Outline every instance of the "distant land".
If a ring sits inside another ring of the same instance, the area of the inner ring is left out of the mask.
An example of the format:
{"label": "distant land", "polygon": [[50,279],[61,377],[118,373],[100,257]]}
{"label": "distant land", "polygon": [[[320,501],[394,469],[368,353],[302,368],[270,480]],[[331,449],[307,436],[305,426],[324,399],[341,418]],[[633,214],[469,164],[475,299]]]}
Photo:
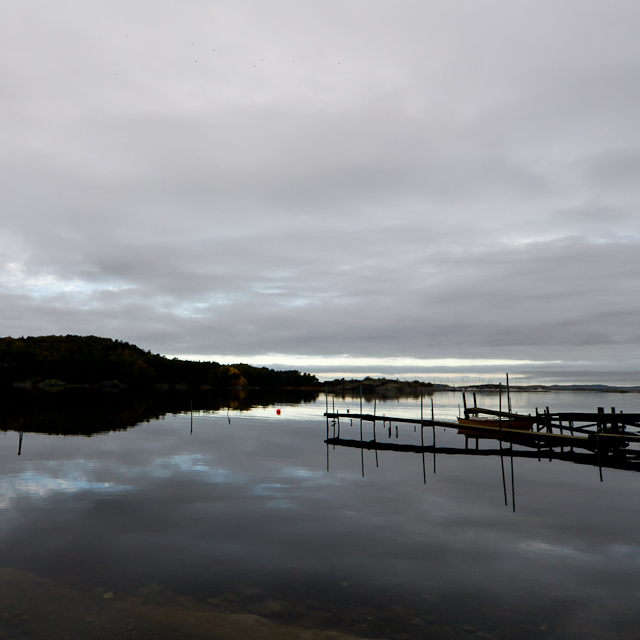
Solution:
{"label": "distant land", "polygon": [[280,371],[243,364],[223,365],[216,362],[204,362],[173,359],[146,351],[130,343],[103,337],[70,335],[62,336],[47,336],[14,338],[10,337],[0,338],[0,385],[49,390],[83,386],[113,390],[126,387],[152,387],[163,389],[257,387],[262,388],[320,388],[320,384],[314,375],[293,370]]}
{"label": "distant land", "polygon": [[[137,388],[154,388],[159,390],[250,388],[275,389],[327,389],[335,395],[360,395],[387,397],[416,396],[439,391],[498,391],[499,384],[485,384],[457,386],[419,381],[407,381],[387,378],[337,379],[320,383],[315,375],[294,370],[283,371],[243,364],[223,365],[217,362],[182,360],[152,353],[128,342],[95,336],[46,336],[13,338],[9,337],[0,338],[0,385],[53,391],[70,387],[87,387],[112,390],[128,387]],[[640,386],[623,387],[600,384],[538,385],[513,385],[509,388],[514,392],[573,390],[601,392],[640,392]]]}
{"label": "distant land", "polygon": [[[501,386],[497,384],[484,384],[455,386],[444,384],[438,384],[416,380],[408,381],[394,379],[366,377],[362,379],[337,379],[324,382],[323,385],[332,393],[352,396],[359,395],[362,389],[362,395],[388,397],[411,396],[417,396],[438,391],[474,391],[499,392]],[[513,385],[509,386],[511,392],[579,391],[634,393],[640,392],[640,386],[615,386],[602,384],[534,385]],[[506,392],[506,385],[502,384],[501,389]]]}

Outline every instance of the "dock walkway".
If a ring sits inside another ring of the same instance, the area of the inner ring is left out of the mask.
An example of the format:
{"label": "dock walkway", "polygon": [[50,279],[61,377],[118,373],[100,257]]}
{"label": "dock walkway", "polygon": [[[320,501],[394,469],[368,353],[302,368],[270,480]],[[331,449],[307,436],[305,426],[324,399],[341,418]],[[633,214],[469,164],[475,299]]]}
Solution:
{"label": "dock walkway", "polygon": [[[640,443],[640,414],[616,412],[613,406],[611,413],[607,413],[601,408],[596,412],[550,412],[548,408],[534,416],[483,408],[476,405],[474,396],[474,406],[467,408],[465,399],[465,418],[487,416],[499,419],[499,425],[491,424],[464,425],[464,432],[467,447],[469,438],[490,438],[539,449],[541,447],[565,447],[585,449],[591,451],[603,451],[627,447],[632,443]],[[463,426],[454,421],[420,417],[415,418],[386,416],[367,413],[328,411],[324,414],[327,420],[336,420],[339,427],[340,419],[356,420],[375,424],[409,424],[431,429],[440,428],[461,429]],[[533,420],[534,429],[529,430],[510,428],[510,422],[523,419]]]}

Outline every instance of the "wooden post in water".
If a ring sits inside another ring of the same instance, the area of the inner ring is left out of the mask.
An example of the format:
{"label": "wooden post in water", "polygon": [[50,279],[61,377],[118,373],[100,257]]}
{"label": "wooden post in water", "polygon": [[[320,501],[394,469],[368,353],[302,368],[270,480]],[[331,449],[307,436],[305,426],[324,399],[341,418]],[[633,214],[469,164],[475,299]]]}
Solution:
{"label": "wooden post in water", "polygon": [[[365,477],[364,458],[363,436],[362,425],[362,420],[361,418],[360,425],[360,441],[361,447],[360,445],[361,455],[362,475],[363,479]],[[375,425],[375,420],[374,423]]]}
{"label": "wooden post in water", "polygon": [[363,422],[362,418],[363,412],[363,392],[362,385],[360,385],[360,438],[362,442]]}
{"label": "wooden post in water", "polygon": [[[599,418],[596,425],[597,429],[597,443],[598,453],[599,469],[599,473],[600,481],[603,482],[603,478],[601,460],[602,455],[600,441],[600,433],[602,429],[602,422]],[[597,407],[597,414],[604,414],[604,408],[602,407]]]}
{"label": "wooden post in water", "polygon": [[[373,429],[374,443],[376,440],[376,414],[377,402],[377,398],[374,397],[374,402],[373,423]],[[378,451],[376,446],[375,449],[376,467],[378,467]]]}
{"label": "wooden post in water", "polygon": [[[374,443],[376,443],[377,445],[376,432],[376,421],[374,417],[373,425],[373,433]],[[375,451],[376,467],[378,468],[379,465],[378,460],[378,449],[376,445],[375,447]],[[375,417],[375,403],[374,405],[374,415]]]}
{"label": "wooden post in water", "polygon": [[426,486],[426,465],[425,461],[424,442],[424,426],[421,422],[421,437],[422,455],[423,477],[423,481]]}
{"label": "wooden post in water", "polygon": [[500,444],[500,448],[502,448],[501,443],[502,445],[502,384],[500,381],[499,386],[499,414]]}

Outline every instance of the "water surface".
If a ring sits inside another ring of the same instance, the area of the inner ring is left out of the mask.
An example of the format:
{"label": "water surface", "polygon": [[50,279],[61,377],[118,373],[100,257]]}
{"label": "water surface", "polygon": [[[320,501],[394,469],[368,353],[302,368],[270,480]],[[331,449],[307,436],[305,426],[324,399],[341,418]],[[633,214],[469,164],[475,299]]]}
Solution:
{"label": "water surface", "polygon": [[[0,432],[0,507],[0,582],[4,594],[24,593],[22,609],[15,599],[5,612],[0,604],[0,630],[7,637],[37,637],[46,623],[48,637],[84,637],[104,632],[106,637],[214,637],[212,627],[224,636],[224,620],[266,620],[285,626],[268,630],[283,638],[284,628],[313,633],[332,630],[372,638],[635,638],[640,617],[639,473],[612,469],[595,466],[534,457],[435,455],[326,446],[325,398],[303,404],[267,403],[242,410],[219,406],[169,414],[119,430],[85,437],[37,434],[37,425],[24,424],[20,456],[18,430]],[[598,405],[628,412],[640,410],[638,394],[551,393],[513,395],[514,408],[594,411]],[[420,429],[396,425],[378,430],[376,439],[397,444],[421,444]],[[376,412],[390,416],[420,416],[419,398],[376,402]],[[458,413],[459,394],[434,394],[436,417],[453,419]],[[464,448],[464,437],[449,429],[437,431],[437,446]],[[341,438],[360,440],[360,424],[342,420]],[[359,399],[339,400],[336,408],[359,410]],[[242,628],[236,637],[252,637],[267,630]],[[495,406],[496,395],[478,396],[479,404]],[[371,424],[364,424],[363,439],[372,438]],[[479,448],[496,448],[496,442],[484,441]],[[431,430],[425,430],[425,444],[431,444]],[[365,411],[373,412],[372,402],[364,400]],[[430,414],[429,397],[423,407]]]}

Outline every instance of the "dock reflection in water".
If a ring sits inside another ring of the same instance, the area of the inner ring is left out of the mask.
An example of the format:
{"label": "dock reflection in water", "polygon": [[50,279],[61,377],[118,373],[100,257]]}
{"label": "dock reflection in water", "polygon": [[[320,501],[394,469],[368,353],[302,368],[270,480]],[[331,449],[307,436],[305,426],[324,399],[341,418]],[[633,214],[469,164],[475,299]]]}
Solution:
{"label": "dock reflection in water", "polygon": [[[327,638],[329,630],[369,638],[636,638],[639,619],[638,473],[606,466],[601,483],[598,468],[544,452],[526,451],[516,444],[504,451],[507,493],[511,495],[510,465],[513,461],[518,510],[505,509],[498,442],[468,442],[452,428],[438,432],[435,447],[427,431],[423,447],[418,426],[392,424],[377,432],[377,447],[360,446],[359,421],[341,420],[341,440],[355,440],[357,448],[326,442],[325,398],[304,403],[279,399],[228,407],[223,402],[209,409],[188,397],[168,411],[127,426],[117,419],[118,430],[83,436],[46,436],[42,427],[48,420],[58,432],[64,421],[44,413],[7,412],[0,441],[0,632],[8,638],[220,637]],[[591,410],[595,395],[546,394],[542,403],[539,398],[513,398],[517,407],[530,403]],[[415,417],[419,399],[377,404],[378,413]],[[439,416],[454,420],[459,398],[438,393],[434,398]],[[631,414],[636,396],[616,397],[620,407]],[[69,410],[77,427],[83,411]],[[614,400],[598,396],[597,404],[614,405]],[[364,412],[373,412],[372,403],[365,402]],[[16,455],[23,432],[21,456]]]}
{"label": "dock reflection in water", "polygon": [[[425,457],[428,453],[433,459],[433,473],[436,473],[436,455],[499,457],[505,505],[508,504],[505,470],[505,457],[510,465],[511,505],[515,512],[514,458],[544,459],[550,462],[556,460],[599,468],[599,478],[603,482],[603,468],[639,472],[640,468],[640,413],[617,412],[614,406],[608,414],[600,406],[596,412],[573,411],[552,413],[547,406],[543,412],[525,415],[512,412],[509,399],[509,410],[481,408],[477,404],[476,393],[473,393],[473,406],[467,406],[466,393],[462,393],[464,414],[456,421],[435,419],[433,397],[430,398],[430,416],[425,417],[423,402],[424,398],[420,399],[420,414],[413,417],[376,414],[376,399],[373,404],[373,414],[349,410],[335,411],[335,401],[330,412],[328,398],[325,405],[327,461],[327,471],[330,467],[330,450],[339,447],[357,448],[361,450],[361,473],[365,475],[364,450],[374,450],[376,467],[379,466],[379,450],[422,455],[423,483],[427,482]],[[419,444],[403,444],[384,440],[384,433],[391,439],[393,430],[397,440],[400,426],[404,429],[411,426],[419,435]],[[457,431],[465,440],[458,439],[457,446],[436,446],[436,428]],[[359,438],[341,437],[341,419],[352,428],[355,422],[359,429]],[[432,445],[425,444],[425,429],[432,435]],[[371,435],[371,440],[364,436],[364,424]],[[379,424],[383,433],[382,440],[378,440]],[[499,448],[486,448],[487,441],[490,447],[497,442]]]}

